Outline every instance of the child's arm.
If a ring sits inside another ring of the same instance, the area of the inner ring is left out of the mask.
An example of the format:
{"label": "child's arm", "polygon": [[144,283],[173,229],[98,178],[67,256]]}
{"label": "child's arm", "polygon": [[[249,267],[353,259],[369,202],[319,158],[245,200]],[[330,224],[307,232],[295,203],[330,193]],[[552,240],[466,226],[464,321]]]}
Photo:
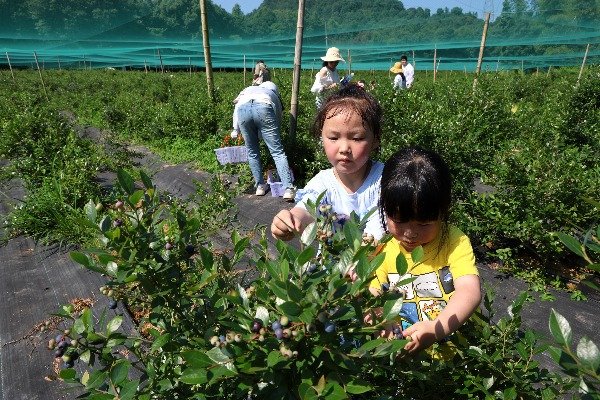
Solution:
{"label": "child's arm", "polygon": [[409,336],[413,339],[404,347],[408,352],[414,354],[429,347],[436,341],[443,339],[455,331],[466,322],[480,304],[481,298],[480,280],[478,275],[464,275],[454,280],[455,291],[444,309],[435,320],[429,321],[419,321],[402,332],[405,337]]}
{"label": "child's arm", "polygon": [[304,209],[300,207],[295,207],[290,210],[285,209],[280,211],[274,218],[271,226],[271,230],[273,237],[286,241],[293,239],[296,234],[302,232],[310,223],[314,221],[313,217]]}

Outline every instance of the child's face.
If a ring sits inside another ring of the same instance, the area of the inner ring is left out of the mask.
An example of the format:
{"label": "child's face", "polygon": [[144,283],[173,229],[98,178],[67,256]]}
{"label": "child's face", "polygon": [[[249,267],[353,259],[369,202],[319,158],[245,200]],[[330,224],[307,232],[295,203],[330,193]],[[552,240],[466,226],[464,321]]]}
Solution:
{"label": "child's face", "polygon": [[429,243],[435,239],[439,233],[441,226],[441,220],[429,221],[415,221],[401,222],[393,221],[395,220],[388,216],[386,218],[388,229],[394,238],[399,241],[406,251],[411,252],[417,247]]}
{"label": "child's face", "polygon": [[364,126],[360,115],[353,111],[344,111],[330,118],[326,118],[322,130],[322,139],[325,152],[328,159],[339,175],[355,175],[364,178],[364,174],[371,152],[377,145],[373,132]]}

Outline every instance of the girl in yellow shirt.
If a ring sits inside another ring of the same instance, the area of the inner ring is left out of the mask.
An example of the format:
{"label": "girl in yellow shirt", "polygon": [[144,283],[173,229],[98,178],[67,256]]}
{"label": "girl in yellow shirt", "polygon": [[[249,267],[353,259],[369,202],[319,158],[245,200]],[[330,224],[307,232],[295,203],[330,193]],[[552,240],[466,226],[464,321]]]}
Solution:
{"label": "girl in yellow shirt", "polygon": [[[385,330],[381,335],[390,336],[401,330],[403,336],[413,338],[404,348],[411,355],[431,346],[434,342],[442,340],[454,332],[473,314],[481,300],[480,282],[470,241],[460,230],[448,223],[451,201],[451,179],[448,167],[441,157],[434,152],[415,147],[399,150],[385,164],[381,177],[380,212],[382,223],[393,237],[384,247],[385,258],[370,285],[370,291],[377,296],[384,290],[398,290],[404,293],[404,301],[400,317],[400,324]],[[395,266],[397,256],[405,256],[409,267],[405,276],[399,276]],[[422,246],[423,256],[418,263],[413,262],[411,252]],[[414,278],[413,282],[397,286],[407,278]]]}

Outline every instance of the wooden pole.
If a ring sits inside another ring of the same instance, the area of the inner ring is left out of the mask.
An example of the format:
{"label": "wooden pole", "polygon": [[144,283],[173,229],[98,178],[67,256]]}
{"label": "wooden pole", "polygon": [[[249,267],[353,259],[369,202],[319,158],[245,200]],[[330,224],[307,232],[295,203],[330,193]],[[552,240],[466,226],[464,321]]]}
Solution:
{"label": "wooden pole", "polygon": [[204,53],[205,61],[205,68],[207,77],[207,85],[209,97],[211,101],[215,101],[214,91],[214,87],[212,69],[212,65],[210,48],[209,35],[209,29],[207,19],[206,4],[206,0],[199,0],[200,4],[201,19],[203,42]]}
{"label": "wooden pole", "polygon": [[9,52],[5,52],[8,63],[11,74],[13,81],[15,80],[14,72],[13,71],[10,60],[8,53]]}
{"label": "wooden pole", "polygon": [[478,77],[481,70],[481,68],[487,35],[488,25],[489,27],[490,14],[488,11],[485,15],[484,25],[478,58],[473,85],[473,89],[475,89],[477,82]]}
{"label": "wooden pole", "polygon": [[433,66],[433,80],[435,83],[436,79],[436,71],[437,47],[434,48]]}
{"label": "wooden pole", "polygon": [[244,87],[246,87],[246,55],[244,55],[243,58],[243,79]]}
{"label": "wooden pole", "polygon": [[588,43],[586,47],[586,49],[582,63],[578,77],[576,84],[576,86],[578,86],[582,75],[586,61],[588,55],[589,49],[590,44]]}
{"label": "wooden pole", "polygon": [[146,59],[144,61],[144,68],[146,75],[148,72],[148,71]]}
{"label": "wooden pole", "polygon": [[549,66],[547,72],[546,76],[549,76],[550,75],[550,71],[552,67],[553,66]]}
{"label": "wooden pole", "polygon": [[36,53],[34,50],[34,55],[37,68],[42,84],[46,99],[49,100],[48,93],[47,93],[45,85],[38,61],[38,58]]}
{"label": "wooden pole", "polygon": [[412,50],[412,54],[413,68],[416,68],[415,54],[414,50]]}
{"label": "wooden pole", "polygon": [[163,75],[165,71],[164,72],[164,67],[161,54],[160,51],[160,49],[157,49],[157,52],[159,57],[161,72]]}
{"label": "wooden pole", "polygon": [[192,68],[191,61],[191,57],[188,57],[189,70],[189,74],[191,77],[192,73]]}
{"label": "wooden pole", "polygon": [[290,121],[289,134],[293,141],[295,141],[296,136],[298,112],[298,95],[300,86],[301,68],[302,42],[305,4],[305,0],[299,0],[298,3],[297,24],[295,49],[293,74],[292,91],[290,107]]}
{"label": "wooden pole", "polygon": [[60,57],[58,57],[57,56],[58,66],[59,71],[61,70]]}
{"label": "wooden pole", "polygon": [[348,66],[348,75],[352,74],[351,73],[351,55],[350,50],[349,48],[347,52]]}

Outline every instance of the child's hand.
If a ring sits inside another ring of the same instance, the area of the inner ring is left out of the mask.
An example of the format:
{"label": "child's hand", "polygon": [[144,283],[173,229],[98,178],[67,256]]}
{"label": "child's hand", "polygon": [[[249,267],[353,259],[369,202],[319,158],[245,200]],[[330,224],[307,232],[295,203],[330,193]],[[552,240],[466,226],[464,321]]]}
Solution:
{"label": "child's hand", "polygon": [[288,241],[292,239],[300,232],[301,228],[300,221],[296,221],[296,219],[290,210],[281,210],[274,218],[272,222],[271,228],[271,232],[274,238]]}
{"label": "child's hand", "polygon": [[438,340],[436,333],[436,327],[438,331],[441,327],[440,322],[433,320],[435,321],[421,321],[412,325],[402,332],[402,335],[406,338],[411,337],[410,342],[405,345],[404,349],[410,354],[415,354],[429,347]]}

